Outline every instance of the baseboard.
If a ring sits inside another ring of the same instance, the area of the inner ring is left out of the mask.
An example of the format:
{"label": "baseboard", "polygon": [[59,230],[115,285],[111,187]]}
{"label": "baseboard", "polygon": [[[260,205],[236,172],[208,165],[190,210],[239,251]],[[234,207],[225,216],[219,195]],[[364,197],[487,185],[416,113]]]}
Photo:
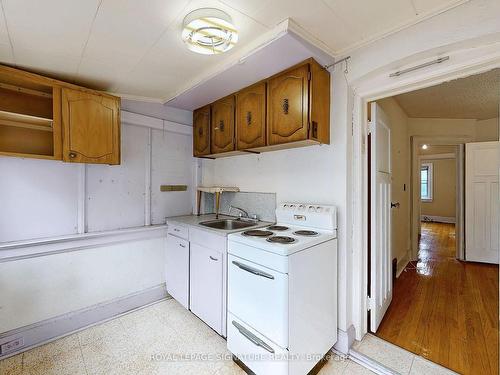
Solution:
{"label": "baseboard", "polygon": [[456,223],[456,218],[454,217],[434,216],[432,215],[421,215],[421,218],[420,218],[422,222],[431,222],[450,223]]}
{"label": "baseboard", "polygon": [[404,256],[404,257],[400,259],[397,263],[397,269],[396,278],[398,278],[406,267],[410,260],[409,253],[409,251],[407,251]]}
{"label": "baseboard", "polygon": [[347,331],[345,331],[338,329],[337,334],[337,341],[334,346],[335,351],[346,355],[348,354],[350,348],[354,342],[355,340],[355,329],[353,325],[352,325],[348,327]]}
{"label": "baseboard", "polygon": [[67,335],[116,317],[123,314],[159,301],[169,297],[164,283],[160,285],[116,299],[95,305],[22,327],[0,334],[0,345],[19,339],[22,339],[23,344],[14,350],[2,353],[0,353],[0,360],[54,340]]}

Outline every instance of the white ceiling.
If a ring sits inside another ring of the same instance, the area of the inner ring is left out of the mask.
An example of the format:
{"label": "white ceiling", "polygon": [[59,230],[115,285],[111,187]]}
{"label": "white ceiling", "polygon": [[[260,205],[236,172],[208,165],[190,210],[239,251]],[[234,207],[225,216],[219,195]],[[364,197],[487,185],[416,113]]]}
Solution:
{"label": "white ceiling", "polygon": [[500,69],[495,69],[487,72],[443,83],[438,85],[415,91],[395,96],[395,98],[409,117],[420,118],[476,119],[481,120],[495,118],[499,116],[500,96]]}
{"label": "white ceiling", "polygon": [[[205,73],[227,62],[258,39],[268,34],[279,23],[288,18],[292,19],[334,55],[342,55],[355,48],[462,3],[468,0],[260,0],[139,0],[0,0],[0,62],[21,67],[101,89],[130,96],[154,98],[165,101],[175,96],[195,79],[201,80]],[[239,44],[226,54],[217,56],[198,55],[186,50],[180,38],[182,20],[188,12],[202,7],[216,7],[230,14],[240,33]]]}

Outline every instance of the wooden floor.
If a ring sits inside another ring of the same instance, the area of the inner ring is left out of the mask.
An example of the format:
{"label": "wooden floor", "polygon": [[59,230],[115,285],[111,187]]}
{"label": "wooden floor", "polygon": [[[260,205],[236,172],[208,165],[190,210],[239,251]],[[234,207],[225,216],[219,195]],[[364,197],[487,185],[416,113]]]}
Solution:
{"label": "wooden floor", "polygon": [[499,374],[499,312],[498,265],[459,262],[455,258],[455,230],[453,224],[423,223],[418,262],[409,264],[395,283],[392,302],[376,334],[378,337],[462,374]]}

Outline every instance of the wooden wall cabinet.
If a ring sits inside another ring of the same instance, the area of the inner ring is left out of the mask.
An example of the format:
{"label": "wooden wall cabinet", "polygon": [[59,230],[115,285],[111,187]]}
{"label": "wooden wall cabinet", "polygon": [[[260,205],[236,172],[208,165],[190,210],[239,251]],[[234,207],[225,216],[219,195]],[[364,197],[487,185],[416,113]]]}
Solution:
{"label": "wooden wall cabinet", "polygon": [[271,146],[297,142],[305,145],[311,143],[320,143],[329,144],[330,130],[330,74],[314,60],[310,59],[305,62],[273,77],[268,82],[268,120],[268,145]]}
{"label": "wooden wall cabinet", "polygon": [[236,128],[237,150],[243,150],[266,146],[266,83],[262,82],[240,91],[236,95]]}
{"label": "wooden wall cabinet", "polygon": [[120,164],[120,99],[114,96],[5,66],[0,66],[0,155],[59,160],[69,162],[114,164]]}
{"label": "wooden wall cabinet", "polygon": [[[210,153],[197,153],[196,148],[193,155],[213,158],[251,152],[261,152],[319,144],[330,144],[330,73],[311,58],[301,63],[225,98],[219,100],[211,104],[211,146]],[[196,132],[197,114],[202,109],[194,111],[195,130],[194,135],[194,144],[201,142],[200,135]]]}
{"label": "wooden wall cabinet", "polygon": [[213,103],[211,107],[211,150],[212,154],[230,152],[235,150],[235,99],[233,95],[231,95]]}
{"label": "wooden wall cabinet", "polygon": [[211,143],[210,142],[211,139],[210,134],[210,114],[211,110],[209,105],[201,108],[194,111],[193,116],[193,153],[195,157],[205,156],[210,154]]}
{"label": "wooden wall cabinet", "polygon": [[63,152],[63,160],[67,162],[116,164],[120,164],[120,129],[119,100],[115,98],[68,88],[62,88],[62,95]]}

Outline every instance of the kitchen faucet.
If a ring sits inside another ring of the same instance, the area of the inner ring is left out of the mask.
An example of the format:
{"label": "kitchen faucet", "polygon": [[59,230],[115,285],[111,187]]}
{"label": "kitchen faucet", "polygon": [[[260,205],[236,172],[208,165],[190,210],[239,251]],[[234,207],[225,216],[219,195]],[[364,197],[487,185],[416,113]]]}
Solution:
{"label": "kitchen faucet", "polygon": [[245,218],[250,218],[248,212],[245,210],[239,207],[235,206],[229,205],[229,214],[231,213],[231,209],[233,209],[233,208],[239,211],[240,211],[240,217],[243,217],[243,214]]}

